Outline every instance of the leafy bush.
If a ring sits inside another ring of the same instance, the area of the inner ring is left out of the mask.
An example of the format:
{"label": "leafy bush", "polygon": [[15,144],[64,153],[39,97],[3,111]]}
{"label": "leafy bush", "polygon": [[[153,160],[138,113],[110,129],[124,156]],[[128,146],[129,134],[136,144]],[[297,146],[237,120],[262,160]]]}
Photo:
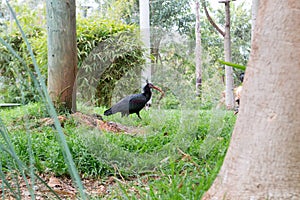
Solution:
{"label": "leafy bush", "polygon": [[[141,68],[141,64],[144,62],[143,57],[143,52],[138,37],[136,26],[132,25],[127,25],[120,22],[92,18],[94,19],[77,19],[77,51],[79,71],[79,78],[92,77],[88,81],[88,88],[94,84],[96,91],[98,104],[103,104],[108,105],[111,98],[111,94],[115,84],[126,72],[135,67]],[[0,74],[5,76],[3,85],[1,85],[2,101],[13,102],[20,102],[25,103],[39,100],[38,93],[33,86],[33,81],[25,69],[24,64],[32,68],[32,62],[25,45],[24,41],[19,33],[13,33],[2,38],[16,50],[26,63],[22,64],[9,52],[5,46],[0,45]],[[34,26],[26,36],[31,44],[37,61],[45,81],[47,80],[47,38],[46,29]],[[21,101],[26,99],[26,102]]]}
{"label": "leafy bush", "polygon": [[[24,60],[25,63],[21,63],[15,56],[10,53],[6,46],[0,45],[0,74],[3,76],[3,80],[1,89],[2,97],[2,101],[11,102],[17,102],[26,103],[30,101],[38,101],[39,99],[37,89],[34,88],[34,83],[26,69],[25,65],[31,68],[33,67],[32,62],[28,53],[27,53],[25,44],[20,33],[14,33],[9,36],[4,36],[3,40],[11,44],[12,48],[15,49]],[[41,28],[36,27],[31,33],[26,35],[30,40],[34,40],[39,38],[44,34]]]}
{"label": "leafy bush", "polygon": [[[109,21],[105,20],[96,22],[89,19],[81,19],[83,25],[78,25],[78,50],[79,48],[78,56],[82,62],[77,77],[78,93],[80,94],[81,100],[90,101],[99,105],[110,106],[112,97],[112,94],[117,83],[124,88],[130,88],[130,81],[117,81],[126,75],[131,76],[130,80],[137,80],[141,68],[144,62],[142,45],[138,37],[138,33],[134,25],[126,25],[113,21]],[[92,44],[89,40],[90,37],[98,37],[92,39]],[[98,27],[98,29],[93,29],[93,27]],[[91,29],[87,30],[88,25]]]}

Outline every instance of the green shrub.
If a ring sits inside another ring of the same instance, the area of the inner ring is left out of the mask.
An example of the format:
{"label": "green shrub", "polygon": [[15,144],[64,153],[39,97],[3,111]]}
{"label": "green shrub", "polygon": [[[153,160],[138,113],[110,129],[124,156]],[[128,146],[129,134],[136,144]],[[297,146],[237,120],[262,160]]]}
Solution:
{"label": "green shrub", "polygon": [[[77,50],[79,73],[78,80],[80,84],[85,82],[80,82],[80,78],[90,77],[87,87],[90,87],[89,90],[95,86],[96,101],[100,104],[108,105],[111,100],[111,94],[116,82],[127,73],[131,69],[136,68],[140,69],[141,65],[144,61],[143,56],[143,51],[138,36],[137,27],[133,25],[127,25],[120,22],[101,19],[79,19],[77,21]],[[26,103],[30,101],[39,101],[38,91],[34,87],[33,81],[23,65],[9,52],[5,46],[0,45],[0,74],[5,77],[0,89],[2,94],[1,101],[12,102],[17,102]],[[45,81],[47,81],[47,34],[45,29],[33,25],[33,27],[26,36],[31,44],[38,64]],[[2,38],[14,48],[25,61],[27,66],[32,69],[32,61],[26,48],[24,41],[19,33],[13,33]],[[24,102],[21,100],[27,100]]]}
{"label": "green shrub", "polygon": [[[20,63],[20,61],[12,55],[6,47],[0,44],[0,73],[3,77],[2,87],[0,88],[2,95],[2,101],[7,102],[12,102],[27,103],[30,101],[37,101],[41,98],[39,98],[37,89],[34,87],[34,83],[24,66],[26,64],[29,68],[33,68],[32,62],[25,46],[25,44],[20,33],[13,33],[9,36],[5,36],[3,39],[12,46],[13,50],[14,48],[24,60],[25,63]],[[31,33],[26,35],[30,40],[34,40],[40,38],[44,33],[40,27],[33,28]]]}

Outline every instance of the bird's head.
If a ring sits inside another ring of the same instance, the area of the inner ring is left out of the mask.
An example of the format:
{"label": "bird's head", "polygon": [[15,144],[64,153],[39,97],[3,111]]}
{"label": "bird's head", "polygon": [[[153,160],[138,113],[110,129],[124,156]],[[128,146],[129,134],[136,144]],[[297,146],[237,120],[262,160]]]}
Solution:
{"label": "bird's head", "polygon": [[162,91],[163,90],[158,87],[154,85],[147,80],[146,79],[146,83],[147,83],[145,87],[153,88],[154,89],[160,92],[160,94],[161,92],[163,96],[164,94],[164,92]]}

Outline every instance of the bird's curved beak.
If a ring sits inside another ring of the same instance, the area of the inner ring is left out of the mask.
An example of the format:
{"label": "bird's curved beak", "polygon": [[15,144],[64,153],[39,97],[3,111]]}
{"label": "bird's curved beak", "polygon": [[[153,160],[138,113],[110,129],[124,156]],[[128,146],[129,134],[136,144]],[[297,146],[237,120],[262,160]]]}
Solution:
{"label": "bird's curved beak", "polygon": [[164,95],[164,92],[162,91],[163,90],[158,87],[153,85],[151,85],[153,89],[157,90],[158,91],[162,94],[161,97],[165,96]]}

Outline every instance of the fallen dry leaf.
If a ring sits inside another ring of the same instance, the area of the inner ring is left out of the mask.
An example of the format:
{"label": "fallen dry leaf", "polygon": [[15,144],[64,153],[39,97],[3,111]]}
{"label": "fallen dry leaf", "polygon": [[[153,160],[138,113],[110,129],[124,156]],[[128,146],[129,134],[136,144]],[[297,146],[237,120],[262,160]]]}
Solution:
{"label": "fallen dry leaf", "polygon": [[62,186],[59,179],[55,177],[51,176],[53,177],[50,177],[48,184],[49,186],[53,188],[58,187],[62,187]]}

